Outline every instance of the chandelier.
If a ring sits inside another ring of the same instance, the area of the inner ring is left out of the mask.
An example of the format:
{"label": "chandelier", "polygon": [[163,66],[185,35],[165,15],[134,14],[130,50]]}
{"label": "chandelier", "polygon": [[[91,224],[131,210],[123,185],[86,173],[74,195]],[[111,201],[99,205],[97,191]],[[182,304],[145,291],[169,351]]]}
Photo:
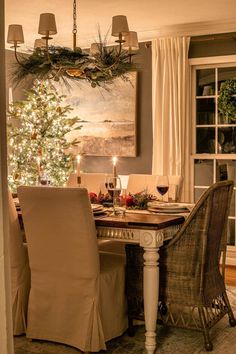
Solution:
{"label": "chandelier", "polygon": [[127,72],[137,70],[136,66],[132,61],[132,57],[139,50],[137,33],[129,30],[128,24],[126,16],[120,15],[112,17],[112,28],[111,32],[112,36],[117,37],[115,46],[107,46],[106,36],[103,41],[99,30],[98,37],[98,42],[92,44],[89,53],[77,46],[77,0],[73,0],[73,49],[59,46],[50,46],[49,43],[53,36],[57,34],[55,15],[51,13],[44,13],[40,14],[38,33],[42,35],[41,39],[36,39],[34,48],[28,55],[24,54],[18,54],[17,50],[20,44],[24,44],[24,38],[22,25],[16,24],[9,25],[7,38],[7,42],[11,44],[14,50],[17,66],[13,75],[15,81],[18,82],[30,75],[39,79],[53,79],[57,81],[61,79],[68,85],[68,78],[79,80],[86,80],[94,87],[103,85],[117,77],[127,79]]}

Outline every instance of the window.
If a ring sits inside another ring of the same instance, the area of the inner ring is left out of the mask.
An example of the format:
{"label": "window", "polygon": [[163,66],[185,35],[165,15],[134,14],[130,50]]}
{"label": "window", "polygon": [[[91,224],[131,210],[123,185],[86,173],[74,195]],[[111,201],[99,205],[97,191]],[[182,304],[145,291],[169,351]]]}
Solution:
{"label": "window", "polygon": [[[218,105],[219,91],[222,83],[229,79],[236,78],[236,57],[234,57],[234,62],[227,63],[226,57],[224,57],[224,63],[218,64],[208,64],[211,60],[211,58],[196,59],[192,60],[193,68],[192,72],[193,114],[193,142],[192,151],[193,193],[193,200],[196,202],[204,191],[214,182],[229,179],[235,182],[233,195],[231,204],[227,236],[228,248],[236,250],[236,152],[236,116],[235,120],[222,115],[218,109]],[[194,65],[197,61],[202,61],[206,64]],[[215,56],[212,61],[217,61]]]}

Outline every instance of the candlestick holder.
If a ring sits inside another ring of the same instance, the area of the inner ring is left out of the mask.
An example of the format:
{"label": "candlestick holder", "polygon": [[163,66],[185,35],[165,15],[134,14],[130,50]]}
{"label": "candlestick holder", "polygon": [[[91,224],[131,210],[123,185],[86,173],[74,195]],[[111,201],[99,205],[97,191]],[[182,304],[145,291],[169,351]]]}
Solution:
{"label": "candlestick holder", "polygon": [[77,176],[77,185],[80,186],[81,184],[81,176]]}

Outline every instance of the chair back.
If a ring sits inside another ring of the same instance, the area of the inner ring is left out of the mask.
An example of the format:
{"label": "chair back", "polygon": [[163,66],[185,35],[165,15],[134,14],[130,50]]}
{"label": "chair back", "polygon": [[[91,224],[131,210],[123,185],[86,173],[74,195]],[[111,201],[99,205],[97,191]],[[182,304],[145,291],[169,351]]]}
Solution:
{"label": "chair back", "polygon": [[10,248],[11,281],[12,301],[13,332],[15,336],[26,332],[28,299],[29,295],[30,285],[30,276],[29,263],[27,249],[26,245],[23,244],[23,235],[20,228],[18,217],[12,196],[9,190],[9,226]]}
{"label": "chair back", "polygon": [[[221,244],[225,239],[225,230],[226,230],[233,187],[233,181],[218,182],[213,185],[204,193],[196,204],[185,223],[168,245],[161,250],[160,267],[164,268],[161,278],[161,282],[165,281],[171,274],[175,275],[172,279],[181,279],[181,286],[179,283],[177,287],[182,289],[175,297],[181,295],[180,300],[183,301],[184,295],[187,302],[187,295],[191,293],[191,297],[204,296],[208,299],[213,297],[215,289],[221,284],[223,289],[223,279],[219,271],[220,252],[222,248]],[[163,284],[163,289],[166,289],[166,284]],[[212,291],[212,297],[208,295]],[[178,298],[174,301],[178,302]]]}
{"label": "chair back", "polygon": [[134,194],[144,191],[148,193],[153,195],[157,195],[156,184],[156,175],[142,174],[130,174],[129,177],[127,187],[127,193]]}
{"label": "chair back", "polygon": [[91,278],[98,276],[99,265],[96,232],[91,207],[86,189],[82,188],[35,187],[22,186],[18,188],[18,194],[22,211],[28,247],[32,281],[33,286],[35,281],[38,285],[41,281],[46,284],[53,277],[55,281],[62,282],[62,277],[66,284],[69,279],[73,280],[79,277]]}
{"label": "chair back", "polygon": [[[93,192],[97,194],[97,196],[100,192],[102,193],[106,193],[107,191],[105,185],[105,180],[106,174],[104,173],[81,173],[81,185],[89,191],[87,192]],[[76,173],[71,173],[68,179],[67,186],[70,187],[77,187],[77,177]]]}
{"label": "chair back", "polygon": [[182,176],[168,176],[169,180],[169,188],[167,196],[167,198],[169,199],[165,199],[165,195],[164,197],[164,201],[165,200],[179,201],[180,197],[181,190],[182,186],[183,179]]}

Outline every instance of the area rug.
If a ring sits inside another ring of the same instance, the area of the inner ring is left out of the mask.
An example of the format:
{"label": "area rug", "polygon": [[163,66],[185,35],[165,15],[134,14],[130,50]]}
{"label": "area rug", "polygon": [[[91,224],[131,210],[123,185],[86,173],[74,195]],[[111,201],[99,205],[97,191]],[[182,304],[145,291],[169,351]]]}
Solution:
{"label": "area rug", "polygon": [[[156,352],[158,354],[193,354],[206,353],[204,347],[203,336],[200,332],[158,325],[157,332],[158,346]],[[20,336],[14,338],[15,350],[15,354],[80,354],[82,352],[72,347],[55,343],[35,340],[30,343],[24,336]],[[232,354],[236,353],[236,327],[230,327],[228,320],[228,316],[225,316],[217,325],[212,328],[210,334],[215,349],[211,353],[220,354]],[[145,331],[144,326],[137,326],[135,337],[130,337],[126,334],[107,343],[107,351],[100,351],[99,354],[144,354],[145,352],[144,346],[145,336],[144,337]],[[236,287],[227,287],[228,296],[235,315],[236,316]]]}

